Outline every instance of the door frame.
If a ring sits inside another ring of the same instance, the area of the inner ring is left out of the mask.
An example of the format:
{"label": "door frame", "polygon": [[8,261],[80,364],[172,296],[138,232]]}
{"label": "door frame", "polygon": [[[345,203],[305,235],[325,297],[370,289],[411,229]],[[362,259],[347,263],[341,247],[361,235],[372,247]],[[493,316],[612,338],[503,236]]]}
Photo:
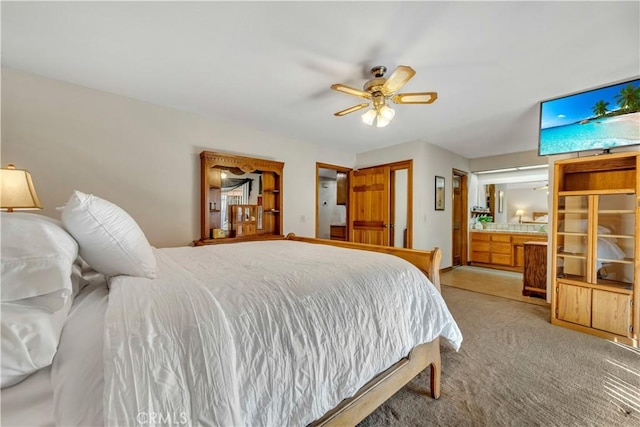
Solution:
{"label": "door frame", "polygon": [[[454,181],[453,178],[456,176],[460,177],[460,195],[461,199],[460,210],[460,220],[461,224],[460,227],[462,236],[461,241],[461,254],[460,265],[467,265],[468,259],[468,225],[469,221],[468,196],[468,172],[467,172],[454,168],[452,169],[452,187]],[[451,237],[452,249],[453,247],[453,227],[456,217],[454,198],[455,194],[453,187],[452,188],[451,196],[452,198],[452,228]],[[452,250],[451,256],[452,256],[451,262],[453,266],[454,255]]]}
{"label": "door frame", "polygon": [[320,182],[319,169],[328,169],[346,173],[347,177],[347,205],[345,206],[346,212],[346,230],[347,236],[350,236],[350,209],[349,211],[350,203],[350,187],[349,174],[353,169],[351,168],[335,165],[320,162],[316,162],[316,178],[315,201],[315,237],[318,238],[319,226],[319,205],[318,201],[319,197],[319,190]]}
{"label": "door frame", "polygon": [[[394,171],[407,169],[407,228],[406,247],[410,249],[412,248],[413,226],[412,227],[413,219],[413,159],[408,159],[410,160],[401,161],[388,164],[385,166],[389,166],[391,174],[390,179],[390,220],[395,224],[395,178]],[[393,237],[389,240],[392,247],[393,245]]]}

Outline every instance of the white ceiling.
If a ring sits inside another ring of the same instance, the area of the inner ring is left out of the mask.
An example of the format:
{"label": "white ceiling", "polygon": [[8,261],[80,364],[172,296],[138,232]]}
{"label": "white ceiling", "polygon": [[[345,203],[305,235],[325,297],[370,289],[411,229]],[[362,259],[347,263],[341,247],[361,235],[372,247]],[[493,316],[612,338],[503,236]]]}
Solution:
{"label": "white ceiling", "polygon": [[[640,75],[640,2],[267,2],[90,2],[2,2],[2,65],[53,78],[207,116],[231,120],[252,127],[351,152],[361,152],[405,142],[423,140],[470,158],[537,149],[538,101]],[[358,112],[337,119],[332,113],[359,103],[359,99],[328,89],[334,82],[359,87],[369,78],[368,68],[382,64],[391,70],[400,64],[412,66],[418,73],[401,91],[438,91],[439,99],[432,105],[397,105],[395,120],[386,128],[369,127],[361,122]]]}

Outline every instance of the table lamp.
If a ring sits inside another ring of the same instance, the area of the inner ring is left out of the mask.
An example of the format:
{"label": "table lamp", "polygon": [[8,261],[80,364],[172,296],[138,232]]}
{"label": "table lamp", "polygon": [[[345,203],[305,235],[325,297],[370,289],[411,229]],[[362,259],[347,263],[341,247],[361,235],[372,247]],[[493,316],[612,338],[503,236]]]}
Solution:
{"label": "table lamp", "polygon": [[18,169],[12,164],[10,164],[5,168],[0,169],[0,208],[9,212],[16,210],[28,210],[43,209],[37,195],[29,171]]}
{"label": "table lamp", "polygon": [[515,215],[519,217],[519,223],[522,223],[522,216],[525,215],[525,211],[522,209],[518,209],[517,211],[516,209]]}

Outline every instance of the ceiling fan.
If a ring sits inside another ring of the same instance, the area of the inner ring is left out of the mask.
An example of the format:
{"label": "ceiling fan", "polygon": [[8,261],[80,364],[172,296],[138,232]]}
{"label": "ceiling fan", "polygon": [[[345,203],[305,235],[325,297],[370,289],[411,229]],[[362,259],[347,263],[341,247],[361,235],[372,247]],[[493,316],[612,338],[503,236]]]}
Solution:
{"label": "ceiling fan", "polygon": [[437,99],[437,92],[397,93],[416,73],[411,67],[400,65],[393,72],[388,79],[383,77],[387,70],[385,66],[376,66],[371,69],[373,79],[367,81],[364,85],[363,90],[356,89],[342,84],[335,84],[330,87],[337,91],[369,100],[369,102],[356,105],[335,113],[334,116],[342,116],[366,108],[372,103],[372,109],[363,114],[362,121],[371,126],[376,119],[376,127],[386,127],[395,115],[395,111],[387,106],[387,99],[396,104],[431,104]]}

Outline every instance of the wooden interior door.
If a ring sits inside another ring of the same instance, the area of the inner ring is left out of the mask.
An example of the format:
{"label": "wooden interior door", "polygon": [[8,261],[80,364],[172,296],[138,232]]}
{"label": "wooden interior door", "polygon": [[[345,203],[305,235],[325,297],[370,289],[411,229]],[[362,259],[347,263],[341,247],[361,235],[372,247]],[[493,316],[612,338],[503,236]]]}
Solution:
{"label": "wooden interior door", "polygon": [[467,261],[467,210],[468,212],[467,204],[467,176],[465,172],[454,169],[452,177],[452,192],[453,198],[452,202],[453,207],[452,214],[452,267],[465,265]]}
{"label": "wooden interior door", "polygon": [[453,174],[453,210],[452,233],[452,266],[458,266],[462,265],[461,255],[462,245],[462,239],[463,239],[461,227],[462,222],[461,191],[461,181],[460,176]]}
{"label": "wooden interior door", "polygon": [[351,241],[377,245],[388,246],[390,230],[389,226],[390,210],[389,184],[390,171],[389,166],[379,166],[350,172],[351,187],[350,208]]}

